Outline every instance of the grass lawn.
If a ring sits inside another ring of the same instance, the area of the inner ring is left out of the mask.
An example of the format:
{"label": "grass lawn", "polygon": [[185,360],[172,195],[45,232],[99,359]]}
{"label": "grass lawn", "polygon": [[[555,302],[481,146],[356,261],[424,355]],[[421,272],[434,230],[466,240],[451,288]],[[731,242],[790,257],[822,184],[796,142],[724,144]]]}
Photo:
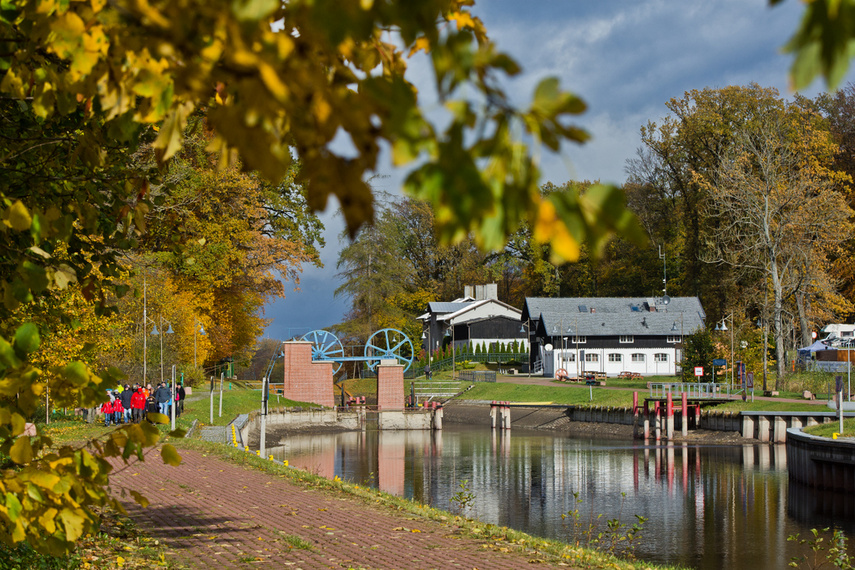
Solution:
{"label": "grass lawn", "polygon": [[831,438],[834,433],[840,433],[839,437],[855,437],[855,418],[844,418],[843,427],[843,432],[840,432],[839,420],[836,419],[832,422],[809,427],[803,429],[804,432],[811,435]]}

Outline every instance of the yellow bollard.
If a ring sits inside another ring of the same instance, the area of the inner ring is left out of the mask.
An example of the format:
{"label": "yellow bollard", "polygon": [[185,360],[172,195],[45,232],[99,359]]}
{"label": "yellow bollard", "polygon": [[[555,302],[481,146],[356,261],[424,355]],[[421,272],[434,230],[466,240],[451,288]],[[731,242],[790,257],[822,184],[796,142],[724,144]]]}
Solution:
{"label": "yellow bollard", "polygon": [[273,455],[269,455],[269,460],[274,461],[274,457]]}
{"label": "yellow bollard", "polygon": [[836,440],[840,435],[840,433],[834,432],[832,435],[832,439]]}
{"label": "yellow bollard", "polygon": [[283,460],[283,465],[287,467],[289,465],[288,460]]}

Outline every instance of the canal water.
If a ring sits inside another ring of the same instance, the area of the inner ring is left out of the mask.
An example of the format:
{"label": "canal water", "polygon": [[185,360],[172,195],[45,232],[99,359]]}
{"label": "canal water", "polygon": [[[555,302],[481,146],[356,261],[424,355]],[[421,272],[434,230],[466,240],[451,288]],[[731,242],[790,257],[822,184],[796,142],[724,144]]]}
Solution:
{"label": "canal water", "polygon": [[813,528],[837,527],[849,537],[855,535],[855,497],[819,493],[788,483],[784,445],[649,445],[642,442],[569,437],[558,434],[517,430],[508,433],[448,425],[442,432],[414,431],[373,431],[289,436],[268,452],[278,459],[287,459],[290,465],[330,478],[335,476],[428,504],[502,526],[506,526],[538,536],[585,544],[589,535],[607,531],[608,521],[617,520],[631,528],[639,516],[646,518],[640,538],[632,548],[635,557],[657,563],[676,564],[694,568],[749,568],[753,570],[786,568],[793,557],[808,551],[787,538],[798,533],[805,538]]}

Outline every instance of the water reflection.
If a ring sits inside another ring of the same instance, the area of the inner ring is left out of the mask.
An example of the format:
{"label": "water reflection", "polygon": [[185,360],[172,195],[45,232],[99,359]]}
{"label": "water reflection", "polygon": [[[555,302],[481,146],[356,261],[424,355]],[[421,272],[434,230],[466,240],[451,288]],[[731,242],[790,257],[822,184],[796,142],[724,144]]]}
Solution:
{"label": "water reflection", "polygon": [[373,431],[287,437],[271,454],[297,467],[328,477],[337,476],[445,509],[454,509],[453,497],[464,480],[475,499],[470,514],[485,521],[526,531],[531,534],[573,541],[574,525],[560,516],[579,508],[580,520],[585,526],[602,514],[601,522],[617,518],[631,525],[638,514],[647,518],[642,539],[634,551],[638,557],[656,562],[703,568],[784,568],[799,551],[787,536],[834,524],[851,536],[854,530],[852,497],[823,498],[788,487],[784,445],[704,446],[659,446],[611,440],[576,439],[537,432],[494,432],[490,430],[447,428],[442,432],[415,431],[401,432]]}

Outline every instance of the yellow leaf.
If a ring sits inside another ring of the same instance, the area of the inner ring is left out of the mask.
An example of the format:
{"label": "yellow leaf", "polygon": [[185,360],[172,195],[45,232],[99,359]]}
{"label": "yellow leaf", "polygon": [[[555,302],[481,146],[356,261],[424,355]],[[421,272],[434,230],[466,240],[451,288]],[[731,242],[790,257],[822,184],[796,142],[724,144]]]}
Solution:
{"label": "yellow leaf", "polygon": [[77,511],[66,508],[61,511],[60,516],[66,532],[66,539],[71,542],[76,541],[83,533],[83,526],[85,521],[84,517]]}
{"label": "yellow leaf", "polygon": [[430,53],[430,44],[427,38],[423,37],[420,37],[415,40],[411,49],[410,48],[409,57],[420,51],[424,51],[426,53]]}
{"label": "yellow leaf", "polygon": [[157,424],[165,424],[170,422],[169,417],[164,414],[159,413],[155,412],[150,412],[146,414],[146,418],[151,422]]}
{"label": "yellow leaf", "polygon": [[258,65],[259,73],[262,81],[267,88],[276,99],[283,102],[288,97],[289,91],[287,87],[282,81],[274,68],[265,62],[260,62]]}
{"label": "yellow leaf", "polygon": [[555,254],[568,261],[578,261],[580,254],[580,245],[572,236],[563,222],[559,219],[554,205],[549,200],[542,200],[539,205],[536,222],[534,227],[533,236],[536,241],[550,244]]}
{"label": "yellow leaf", "polygon": [[119,556],[118,556],[116,560],[118,566],[123,566],[125,562],[125,560],[123,557]]}
{"label": "yellow leaf", "polygon": [[161,450],[161,455],[164,463],[174,466],[179,466],[182,460],[181,457],[173,446],[169,444],[165,444]]}
{"label": "yellow leaf", "polygon": [[33,451],[28,437],[18,437],[10,450],[9,455],[12,460],[16,463],[21,464],[29,463],[33,458]]}
{"label": "yellow leaf", "polygon": [[9,207],[6,212],[4,218],[8,226],[17,231],[24,231],[30,228],[32,222],[32,218],[26,206],[19,200],[18,200]]}

